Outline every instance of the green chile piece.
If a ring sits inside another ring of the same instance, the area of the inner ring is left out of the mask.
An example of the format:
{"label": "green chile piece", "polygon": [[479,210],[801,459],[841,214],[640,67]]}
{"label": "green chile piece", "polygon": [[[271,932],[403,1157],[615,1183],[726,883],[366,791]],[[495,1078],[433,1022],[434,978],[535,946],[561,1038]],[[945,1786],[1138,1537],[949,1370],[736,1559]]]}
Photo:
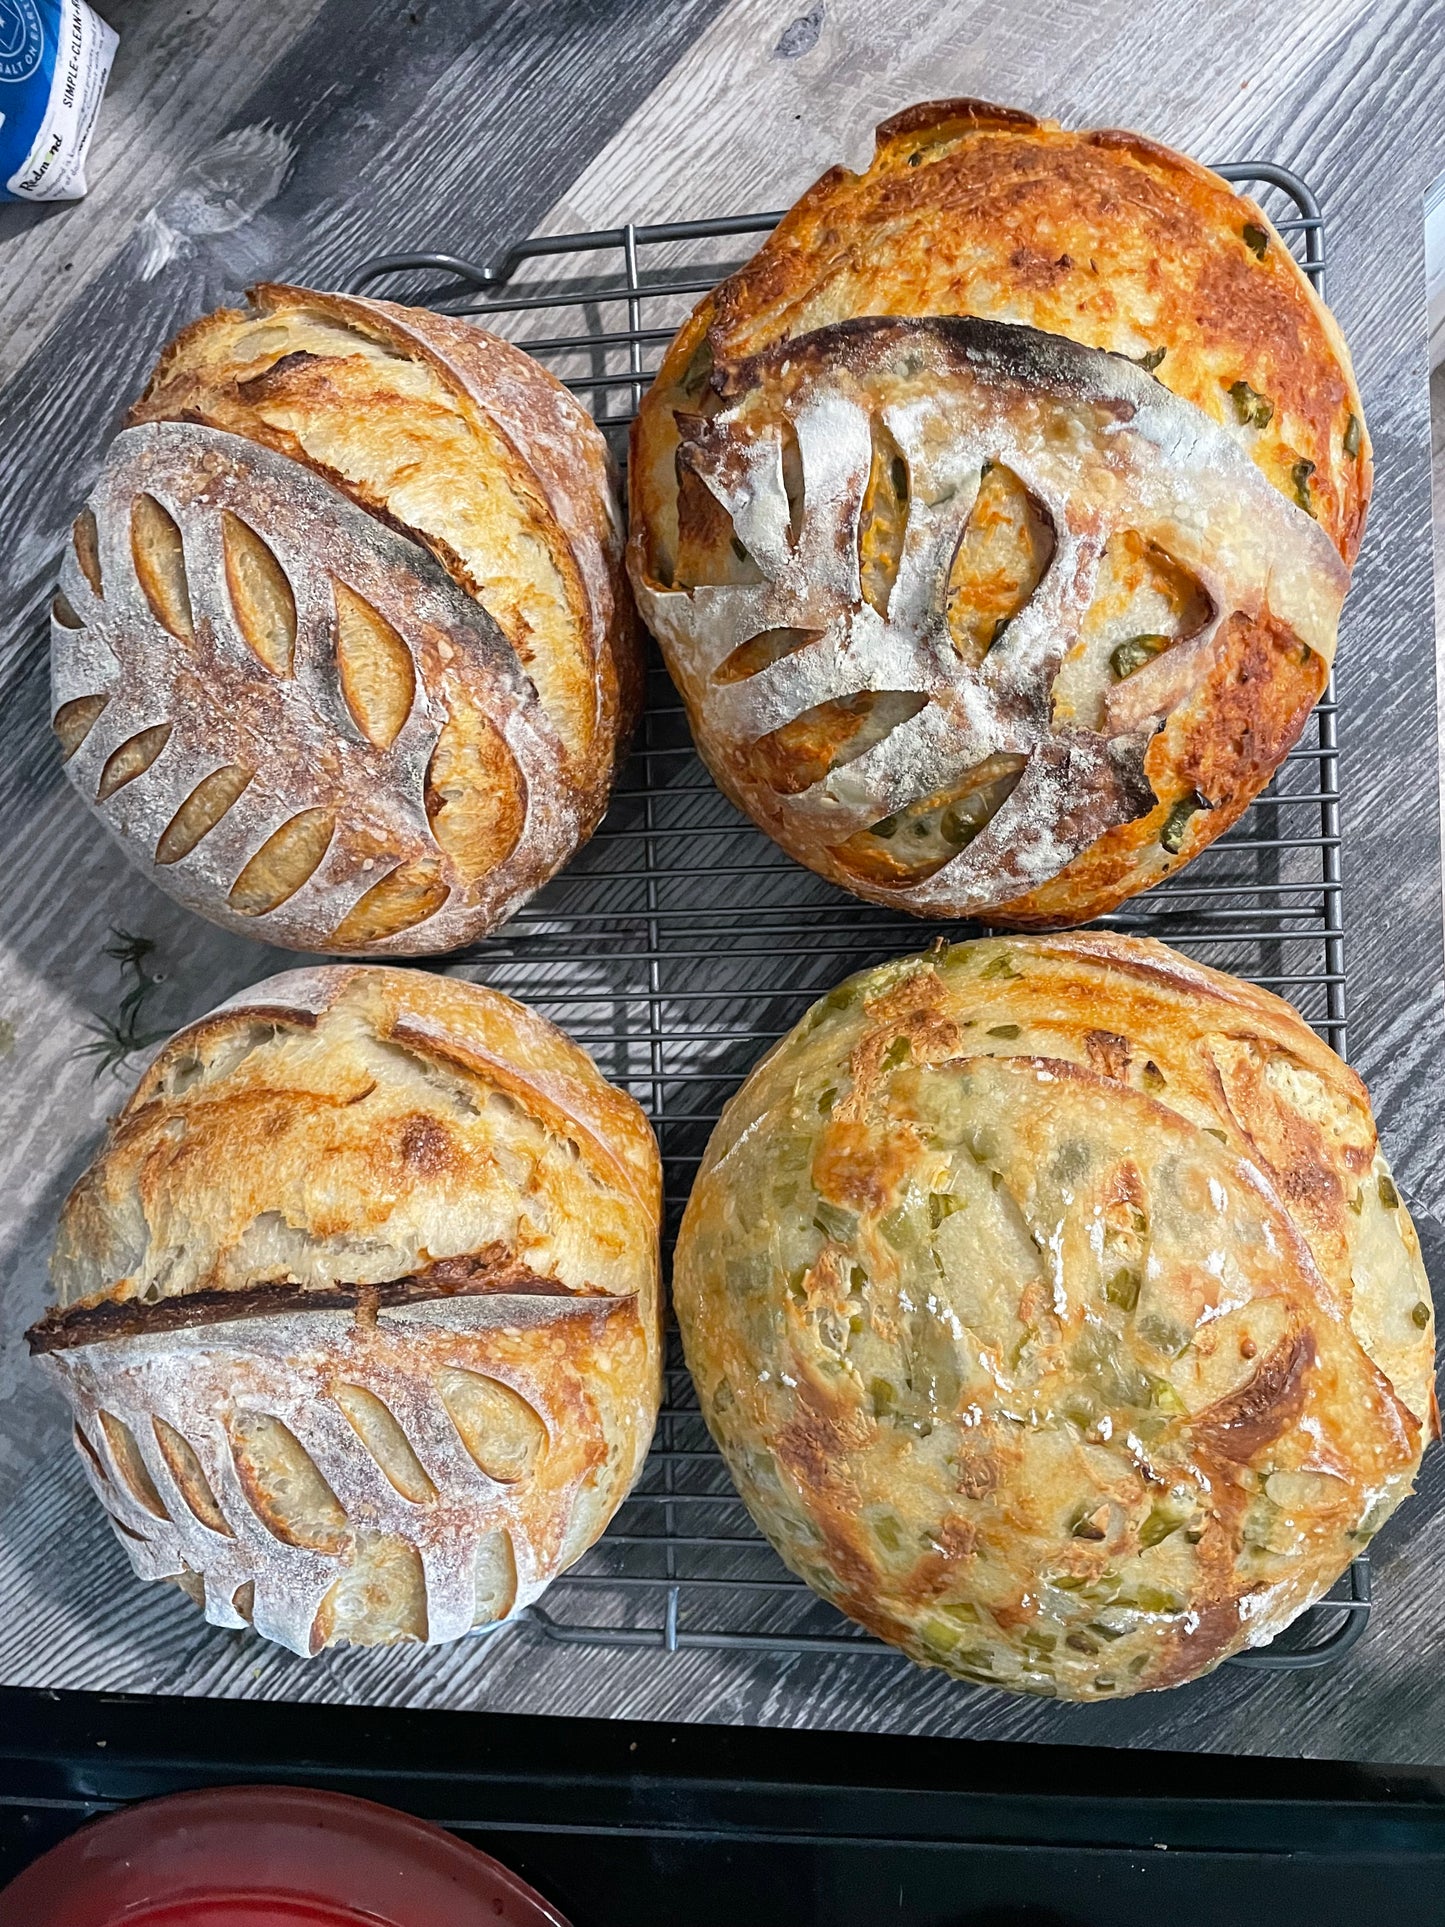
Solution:
{"label": "green chile piece", "polygon": [[1095,1390],[1108,1407],[1116,1409],[1122,1406],[1144,1409],[1154,1402],[1150,1377],[1129,1359],[1116,1333],[1100,1323],[1089,1322],[1075,1343],[1070,1354],[1073,1367]]}
{"label": "green chile piece", "polygon": [[1146,1584],[1136,1588],[1130,1597],[1121,1597],[1117,1605],[1151,1615],[1175,1617],[1186,1611],[1186,1602],[1178,1593],[1168,1589]]}
{"label": "green chile piece", "polygon": [[[939,819],[938,832],[942,840],[952,847],[961,848],[970,843],[989,822],[994,811],[993,786],[986,786],[949,804]],[[1000,629],[996,628],[990,646],[998,640]]]}
{"label": "green chile piece", "polygon": [[1172,855],[1180,854],[1189,822],[1198,811],[1206,806],[1196,791],[1174,803],[1160,832],[1160,842],[1165,851]]}
{"label": "green chile piece", "polygon": [[825,1200],[819,1199],[814,1210],[814,1225],[825,1237],[841,1244],[849,1244],[855,1236],[858,1226],[858,1219],[855,1213],[834,1205]]}
{"label": "green chile piece", "polygon": [[886,1551],[896,1553],[902,1549],[904,1542],[904,1534],[902,1524],[895,1514],[880,1512],[871,1520],[873,1536]]}
{"label": "green chile piece", "polygon": [[1122,1268],[1113,1274],[1105,1284],[1105,1296],[1108,1301],[1126,1312],[1132,1312],[1137,1304],[1142,1281],[1138,1272],[1127,1268]]}
{"label": "green chile piece", "polygon": [[1147,1548],[1157,1545],[1180,1528],[1183,1523],[1182,1518],[1168,1509],[1155,1506],[1140,1528],[1139,1539],[1141,1546]]}
{"label": "green chile piece", "polygon": [[1110,654],[1110,663],[1114,678],[1121,681],[1132,675],[1169,648],[1172,638],[1161,634],[1146,633],[1129,638],[1118,644]]}
{"label": "green chile piece", "polygon": [[904,1346],[909,1383],[905,1416],[915,1427],[931,1429],[934,1420],[948,1419],[958,1408],[962,1386],[957,1353],[951,1333],[934,1314],[922,1308],[909,1314],[906,1324]]}
{"label": "green chile piece", "polygon": [[1157,1311],[1140,1318],[1136,1327],[1139,1337],[1160,1353],[1170,1358],[1178,1357],[1191,1343],[1191,1333],[1175,1320]]}
{"label": "green chile piece", "polygon": [[1169,1380],[1155,1375],[1144,1374],[1148,1387],[1149,1401],[1157,1411],[1173,1416],[1183,1415],[1187,1409],[1180,1395]]}
{"label": "green chile piece", "polygon": [[1265,428],[1273,418],[1274,406],[1270,399],[1242,379],[1231,384],[1229,392],[1234,405],[1237,417],[1241,424],[1261,429]]}

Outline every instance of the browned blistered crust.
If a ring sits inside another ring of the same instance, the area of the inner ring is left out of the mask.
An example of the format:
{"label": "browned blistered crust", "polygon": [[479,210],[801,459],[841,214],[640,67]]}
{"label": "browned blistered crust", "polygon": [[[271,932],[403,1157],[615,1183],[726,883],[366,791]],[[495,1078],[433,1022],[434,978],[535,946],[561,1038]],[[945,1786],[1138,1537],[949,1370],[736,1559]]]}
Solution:
{"label": "browned blistered crust", "polygon": [[[1239,820],[1298,741],[1329,680],[1330,665],[1266,612],[1252,620],[1236,614],[1225,627],[1209,670],[1187,701],[1174,711],[1148,747],[1143,768],[1157,801],[1144,814],[1106,832],[1056,878],[1034,887],[1025,900],[994,913],[998,921],[1023,929],[1047,929],[1103,916],[1192,860]],[[1205,805],[1188,818],[1178,852],[1171,854],[1159,840],[1172,806],[1192,796]]]}
{"label": "browned blistered crust", "polygon": [[[1238,820],[1294,745],[1328,679],[1347,571],[1319,526],[1273,489],[1225,433],[1126,361],[1022,325],[970,318],[852,318],[772,345],[745,361],[709,363],[696,410],[679,414],[676,576],[653,574],[660,507],[640,480],[630,558],[640,602],[683,696],[699,748],[721,788],[796,859],[858,895],[926,918],[969,917],[1030,929],[1091,920],[1190,861]],[[1041,573],[976,655],[952,613],[952,582],[991,473],[1028,475],[1028,493],[1054,547]],[[1177,634],[1137,638],[1155,653],[1121,674],[1110,645],[1160,622],[1158,596],[1108,609],[1114,557],[1138,550],[1196,611]],[[899,812],[949,801],[1002,779],[1007,794],[963,841],[917,865]],[[902,482],[891,524],[871,512],[883,447]],[[866,755],[849,748],[874,703],[895,705]],[[890,545],[893,562],[869,593],[875,552]],[[800,484],[788,483],[789,449],[800,452]],[[781,636],[781,655],[757,655]]]}
{"label": "browned blistered crust", "polygon": [[564,864],[599,823],[641,700],[642,669],[612,463],[601,434],[567,389],[519,349],[461,321],[382,302],[270,284],[254,290],[250,310],[218,310],[172,341],[105,464],[64,564],[52,629],[52,710],[72,782],[137,863],[182,903],[231,929],[297,950],[400,956],[449,951],[494,929]]}
{"label": "browned blistered crust", "polygon": [[[626,744],[641,706],[642,663],[621,556],[620,530],[612,505],[617,480],[606,445],[584,407],[539,363],[508,341],[459,318],[369,298],[263,282],[249,292],[250,316],[320,316],[425,363],[440,377],[453,397],[502,440],[508,450],[508,484],[533,507],[537,533],[567,581],[595,706],[571,775],[575,784],[597,800],[584,815],[600,818],[619,742]],[[227,357],[227,326],[249,318],[243,311],[220,310],[194,321],[170,342],[128,419],[133,423],[171,419],[198,421],[258,440],[307,465],[403,533],[425,541],[416,529],[396,523],[376,496],[308,453],[295,435],[269,426],[253,403],[290,374],[317,386],[322,402],[364,413],[368,402],[365,383],[333,388],[335,363],[300,353],[247,378]],[[472,595],[484,596],[484,583],[469,576],[454,551],[430,544],[448,572]],[[371,376],[372,399],[379,404],[389,399],[384,366]]]}
{"label": "browned blistered crust", "polygon": [[831,1601],[917,1660],[1011,1690],[1093,1700],[1179,1683],[1274,1635],[1328,1588],[1411,1487],[1425,1442],[1439,1434],[1433,1395],[1433,1309],[1414,1231],[1383,1161],[1364,1087],[1282,1000],[1147,942],[1100,933],[938,947],[845,981],[763,1060],[726,1109],[704,1158],[677,1244],[673,1301],[703,1410],[751,1510],[787,1562]]}
{"label": "browned blistered crust", "polygon": [[524,1606],[599,1535],[643,1464],[661,1386],[660,1159],[646,1118],[561,1031],[507,997],[459,979],[370,966],[330,966],[273,977],[178,1033],[154,1060],[63,1209],[52,1269],[59,1305],[30,1331],[31,1345],[72,1403],[82,1461],[140,1576],[180,1578],[221,1626],[244,1621],[303,1654],[330,1644],[447,1639]]}
{"label": "browned blistered crust", "polygon": [[[1310,505],[1348,563],[1358,551],[1371,489],[1373,463],[1358,389],[1339,329],[1263,211],[1206,168],[1155,141],[1121,130],[1074,130],[984,101],[923,102],[878,127],[874,159],[862,176],[834,166],[801,198],[750,262],[704,298],[677,336],[638,418],[631,473],[633,523],[646,526],[650,572],[665,572],[670,557],[674,410],[696,405],[699,368],[756,353],[771,343],[858,315],[974,315],[1028,325],[1133,358],[1162,354],[1156,378],[1236,434],[1274,485],[1295,500],[1299,463],[1308,463]],[[1232,389],[1241,381],[1272,404],[1271,420],[1263,429],[1241,422]]]}

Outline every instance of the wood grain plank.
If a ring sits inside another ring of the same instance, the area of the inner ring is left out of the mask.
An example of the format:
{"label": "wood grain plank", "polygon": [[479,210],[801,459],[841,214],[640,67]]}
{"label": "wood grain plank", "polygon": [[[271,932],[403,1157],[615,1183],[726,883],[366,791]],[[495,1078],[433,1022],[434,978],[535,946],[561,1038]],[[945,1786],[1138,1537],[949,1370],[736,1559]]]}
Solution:
{"label": "wood grain plank", "polygon": [[305,31],[323,0],[197,0],[180,10],[169,0],[121,0],[97,8],[118,31],[120,41],[87,164],[90,192],[81,203],[0,207],[0,384],[7,382],[147,217],[188,187],[193,199],[191,217],[219,218],[219,182],[207,181],[197,163],[283,51]]}

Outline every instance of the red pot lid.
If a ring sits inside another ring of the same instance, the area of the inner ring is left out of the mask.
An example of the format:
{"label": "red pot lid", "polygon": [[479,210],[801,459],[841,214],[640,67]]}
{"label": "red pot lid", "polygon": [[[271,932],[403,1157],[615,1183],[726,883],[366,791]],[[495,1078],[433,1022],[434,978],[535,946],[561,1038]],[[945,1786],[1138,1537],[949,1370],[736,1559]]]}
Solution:
{"label": "red pot lid", "polygon": [[141,1803],[86,1826],[35,1862],[0,1894],[0,1919],[37,1927],[568,1927],[541,1896],[497,1862],[435,1826],[388,1807],[328,1792],[260,1786],[211,1789]]}

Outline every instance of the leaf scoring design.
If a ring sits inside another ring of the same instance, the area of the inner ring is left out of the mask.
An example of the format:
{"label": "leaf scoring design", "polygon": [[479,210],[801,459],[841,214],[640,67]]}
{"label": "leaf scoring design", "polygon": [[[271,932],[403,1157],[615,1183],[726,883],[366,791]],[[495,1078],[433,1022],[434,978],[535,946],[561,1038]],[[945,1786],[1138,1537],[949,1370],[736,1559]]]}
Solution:
{"label": "leaf scoring design", "polygon": [[331,943],[339,950],[360,949],[408,929],[434,914],[446,901],[450,890],[441,878],[439,865],[431,858],[398,866],[362,895],[332,933]]}
{"label": "leaf scoring design", "polygon": [[155,861],[159,864],[168,865],[179,861],[191,852],[235,803],[253,779],[253,772],[238,765],[226,765],[212,772],[198,783],[173,816],[157,843]]}
{"label": "leaf scoring design", "polygon": [[52,719],[52,726],[61,744],[63,760],[68,761],[79,748],[110,701],[108,695],[96,694],[73,699],[60,705]]}
{"label": "leaf scoring design", "polygon": [[541,1417],[522,1395],[498,1381],[461,1368],[445,1368],[436,1374],[436,1388],[467,1452],[486,1476],[502,1483],[514,1483],[531,1474],[545,1446],[547,1434]]}
{"label": "leaf scoring design", "polygon": [[72,531],[72,540],[79,568],[96,597],[103,597],[103,586],[96,518],[92,510],[86,506],[75,520]]}
{"label": "leaf scoring design", "polygon": [[154,1416],[152,1423],[158,1446],[172,1475],[188,1506],[203,1525],[222,1536],[235,1537],[226,1520],[196,1452],[184,1435],[158,1416]]}

